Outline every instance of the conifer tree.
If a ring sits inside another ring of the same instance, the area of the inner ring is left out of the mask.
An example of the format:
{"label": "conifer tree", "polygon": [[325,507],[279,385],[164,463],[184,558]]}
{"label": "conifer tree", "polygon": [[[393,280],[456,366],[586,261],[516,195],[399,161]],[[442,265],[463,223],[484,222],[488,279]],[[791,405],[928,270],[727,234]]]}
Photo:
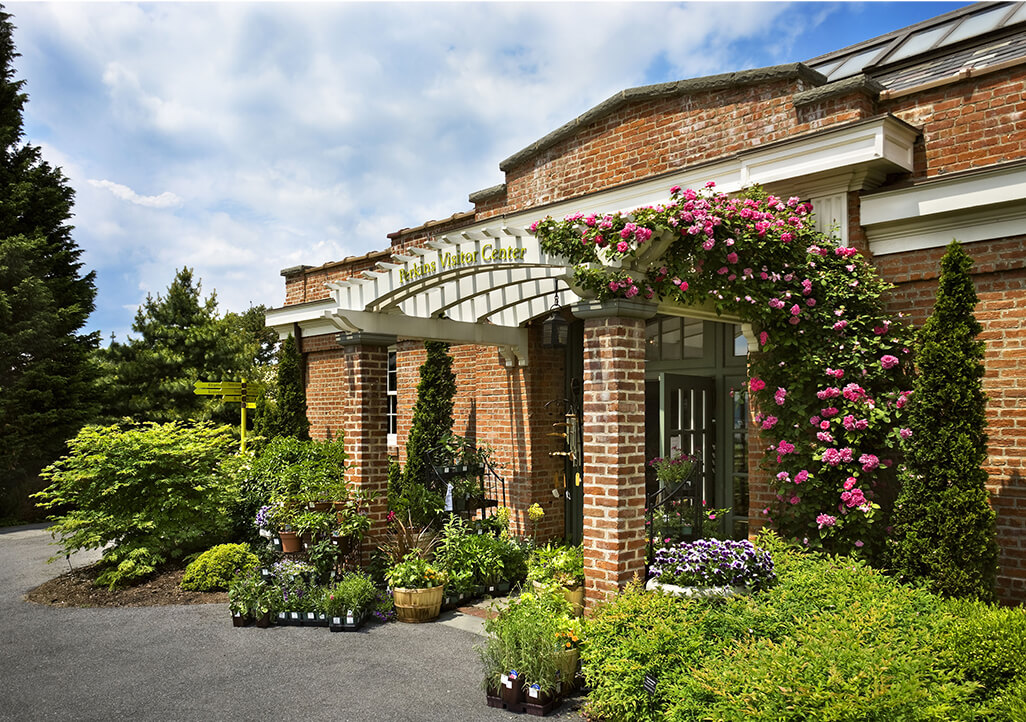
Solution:
{"label": "conifer tree", "polygon": [[186,267],[177,272],[165,296],[148,296],[137,312],[132,328],[140,336],[131,338],[124,344],[114,343],[102,354],[109,374],[107,412],[113,417],[127,416],[140,420],[161,422],[190,419],[214,419],[237,424],[238,414],[237,406],[229,409],[215,399],[194,394],[195,381],[241,381],[251,368],[251,351],[244,333],[232,333],[228,323],[218,316],[216,294],[212,293],[205,299],[201,299],[201,284],[193,279],[193,271]]}
{"label": "conifer tree", "polygon": [[440,490],[432,488],[429,466],[436,458],[442,439],[453,427],[453,401],[456,390],[455,375],[452,370],[452,359],[448,352],[448,343],[428,340],[425,344],[427,356],[420,369],[420,376],[407,445],[407,458],[399,486],[399,496],[392,501],[395,509],[402,511],[409,511],[414,521],[421,523],[430,522],[442,508],[444,501]]}
{"label": "conifer tree", "polygon": [[973,262],[958,242],[951,242],[944,257],[934,311],[918,333],[918,374],[908,408],[910,436],[906,451],[906,460],[899,472],[902,485],[893,515],[893,535],[889,542],[892,568],[906,580],[923,582],[930,589],[947,596],[993,600],[998,551],[995,534],[995,517],[986,487],[987,473],[983,467],[986,456],[985,396],[982,389],[984,343],[978,339],[981,328],[973,313],[978,298],[969,272]]}
{"label": "conifer tree", "polygon": [[278,361],[275,377],[275,398],[273,403],[266,403],[259,417],[257,432],[268,439],[280,436],[293,437],[302,440],[309,440],[309,425],[303,379],[302,359],[295,337],[290,334],[282,343],[278,353]]}
{"label": "conifer tree", "polygon": [[0,8],[0,517],[25,514],[27,494],[40,488],[36,473],[60,454],[66,441],[95,416],[97,409],[95,380],[97,373],[90,357],[99,342],[98,334],[80,332],[94,307],[95,289],[93,272],[82,273],[81,252],[71,235],[73,192],[62,172],[44,161],[39,147],[23,143],[23,109],[27,99],[23,80],[15,80],[12,17]]}

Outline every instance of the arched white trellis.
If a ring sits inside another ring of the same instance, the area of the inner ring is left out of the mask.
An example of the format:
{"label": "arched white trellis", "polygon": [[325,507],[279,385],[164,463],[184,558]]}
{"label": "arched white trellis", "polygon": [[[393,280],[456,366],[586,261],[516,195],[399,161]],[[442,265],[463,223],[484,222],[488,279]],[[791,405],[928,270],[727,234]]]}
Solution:
{"label": "arched white trellis", "polygon": [[523,228],[499,226],[447,235],[427,242],[424,247],[413,247],[394,254],[391,261],[379,263],[375,269],[346,280],[328,284],[334,299],[333,307],[322,311],[322,316],[341,331],[396,335],[411,338],[432,339],[499,346],[509,363],[527,364],[526,324],[547,312],[558,299],[560,306],[581,300],[566,282],[572,273],[564,258],[544,252],[536,238]]}

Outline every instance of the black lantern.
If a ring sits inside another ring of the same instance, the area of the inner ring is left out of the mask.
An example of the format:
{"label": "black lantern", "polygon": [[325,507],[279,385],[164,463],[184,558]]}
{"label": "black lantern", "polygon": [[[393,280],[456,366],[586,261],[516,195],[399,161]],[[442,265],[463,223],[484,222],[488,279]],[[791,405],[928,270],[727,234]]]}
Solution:
{"label": "black lantern", "polygon": [[558,292],[558,281],[554,295],[554,302],[550,314],[543,323],[543,335],[542,344],[544,348],[560,348],[566,346],[568,334],[568,322],[561,316]]}

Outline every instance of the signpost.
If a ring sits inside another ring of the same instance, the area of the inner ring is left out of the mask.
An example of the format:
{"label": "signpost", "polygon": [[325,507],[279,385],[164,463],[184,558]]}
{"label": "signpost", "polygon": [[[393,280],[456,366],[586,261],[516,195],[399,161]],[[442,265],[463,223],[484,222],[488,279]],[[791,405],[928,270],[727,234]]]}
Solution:
{"label": "signpost", "polygon": [[240,450],[245,452],[246,432],[246,415],[247,409],[255,409],[259,391],[259,384],[248,384],[244,380],[240,382],[225,381],[215,382],[198,381],[194,383],[194,394],[199,395],[221,396],[222,402],[239,403],[241,409]]}

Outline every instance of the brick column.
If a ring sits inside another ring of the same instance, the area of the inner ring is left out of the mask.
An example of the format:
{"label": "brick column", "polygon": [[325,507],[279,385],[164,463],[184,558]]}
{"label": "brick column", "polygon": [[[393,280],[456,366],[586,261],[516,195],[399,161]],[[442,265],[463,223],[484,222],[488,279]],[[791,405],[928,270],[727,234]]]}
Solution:
{"label": "brick column", "polygon": [[387,512],[387,400],[386,396],[387,376],[387,346],[396,342],[394,336],[361,333],[339,335],[339,342],[344,350],[347,390],[344,413],[345,447],[348,459],[347,479],[352,488],[369,493],[372,498],[370,509],[371,526],[364,545],[365,561],[369,558],[367,554],[384,532]]}
{"label": "brick column", "polygon": [[620,300],[602,303],[585,301],[572,307],[573,315],[585,319],[583,400],[584,510],[583,531],[586,609],[590,609],[623,587],[637,575],[644,576],[647,537],[644,522],[645,490],[645,320],[655,315],[656,307],[649,303]]}

